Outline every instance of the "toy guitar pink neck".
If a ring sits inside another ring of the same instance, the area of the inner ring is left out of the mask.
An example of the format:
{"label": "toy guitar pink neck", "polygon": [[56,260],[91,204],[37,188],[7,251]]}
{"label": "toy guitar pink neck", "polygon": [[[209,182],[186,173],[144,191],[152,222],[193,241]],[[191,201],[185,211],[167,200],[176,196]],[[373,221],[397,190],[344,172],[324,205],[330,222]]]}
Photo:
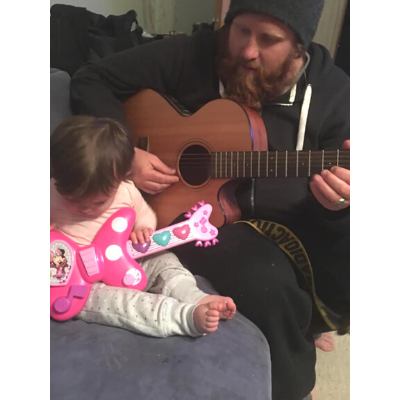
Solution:
{"label": "toy guitar pink neck", "polygon": [[134,244],[128,240],[128,249],[131,256],[135,259],[177,246],[192,241],[196,241],[196,246],[202,246],[207,247],[219,243],[217,238],[218,232],[217,228],[209,223],[209,218],[212,211],[212,206],[202,201],[195,205],[185,215],[189,220],[181,222],[163,229],[155,231],[151,237],[151,241],[144,244]]}

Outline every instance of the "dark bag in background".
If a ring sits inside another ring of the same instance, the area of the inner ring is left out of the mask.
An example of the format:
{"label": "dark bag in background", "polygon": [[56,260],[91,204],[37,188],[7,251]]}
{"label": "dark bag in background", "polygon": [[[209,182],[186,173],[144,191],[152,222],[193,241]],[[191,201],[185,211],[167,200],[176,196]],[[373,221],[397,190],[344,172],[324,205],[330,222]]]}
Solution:
{"label": "dark bag in background", "polygon": [[[137,13],[132,9],[125,14],[118,16],[111,15],[107,17],[89,11],[85,8],[59,4],[51,6],[50,29],[50,67],[66,71],[71,77],[85,62],[100,59],[112,54],[150,41],[142,38],[143,29],[139,25],[137,19]],[[131,29],[135,23],[135,30]]]}

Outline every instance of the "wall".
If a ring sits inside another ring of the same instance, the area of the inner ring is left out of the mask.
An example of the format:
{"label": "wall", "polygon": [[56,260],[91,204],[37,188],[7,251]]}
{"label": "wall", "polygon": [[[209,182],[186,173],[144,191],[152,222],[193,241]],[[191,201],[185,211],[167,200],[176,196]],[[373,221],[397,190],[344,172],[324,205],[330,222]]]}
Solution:
{"label": "wall", "polygon": [[347,4],[349,0],[325,0],[324,9],[314,39],[314,41],[323,45],[328,49],[333,57],[335,57],[343,22]]}
{"label": "wall", "polygon": [[189,34],[193,33],[192,32],[192,24],[202,22],[211,23],[215,16],[215,10],[216,4],[215,0],[196,0],[198,1],[190,0],[192,1],[184,0],[176,0],[176,4],[174,25],[176,30]]}

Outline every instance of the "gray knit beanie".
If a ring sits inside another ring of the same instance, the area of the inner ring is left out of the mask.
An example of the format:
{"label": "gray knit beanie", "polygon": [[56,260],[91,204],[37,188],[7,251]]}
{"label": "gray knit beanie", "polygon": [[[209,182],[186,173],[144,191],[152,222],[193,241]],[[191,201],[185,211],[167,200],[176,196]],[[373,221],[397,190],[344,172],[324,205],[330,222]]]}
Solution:
{"label": "gray knit beanie", "polygon": [[287,24],[297,35],[302,44],[307,48],[314,37],[323,8],[324,4],[324,0],[231,0],[230,6],[225,18],[225,24],[229,25],[236,16],[243,13],[267,14],[280,20]]}

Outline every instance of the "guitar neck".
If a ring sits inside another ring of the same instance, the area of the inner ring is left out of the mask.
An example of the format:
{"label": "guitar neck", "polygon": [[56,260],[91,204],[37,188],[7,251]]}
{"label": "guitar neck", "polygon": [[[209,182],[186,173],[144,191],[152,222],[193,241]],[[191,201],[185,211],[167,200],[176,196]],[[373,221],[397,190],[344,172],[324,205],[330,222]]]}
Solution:
{"label": "guitar neck", "polygon": [[214,178],[256,178],[301,177],[309,177],[326,169],[330,169],[336,165],[350,170],[350,150],[339,150],[331,151],[320,150],[316,151],[261,151],[217,152],[211,153],[211,176]]}

